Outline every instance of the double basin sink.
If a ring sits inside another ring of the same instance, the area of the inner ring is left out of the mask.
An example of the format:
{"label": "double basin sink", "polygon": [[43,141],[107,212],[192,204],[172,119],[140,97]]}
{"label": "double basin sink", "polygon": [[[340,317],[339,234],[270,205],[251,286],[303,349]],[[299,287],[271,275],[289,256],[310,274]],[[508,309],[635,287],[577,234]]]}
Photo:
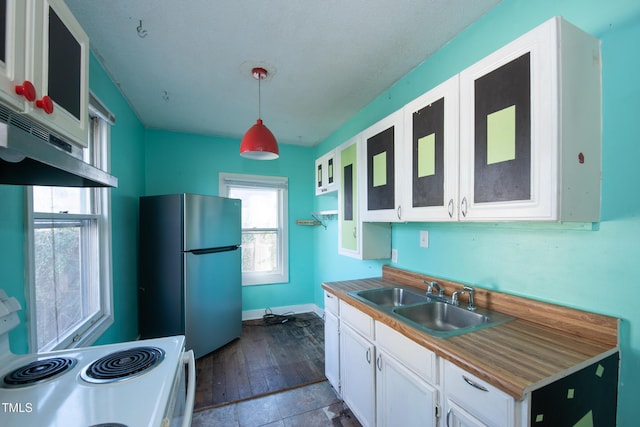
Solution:
{"label": "double basin sink", "polygon": [[386,287],[374,289],[349,292],[351,296],[390,315],[400,321],[415,327],[420,330],[434,336],[444,338],[462,334],[502,324],[514,319],[513,317],[479,307],[472,311],[463,306],[458,306],[453,304],[445,298],[410,290],[400,287]]}

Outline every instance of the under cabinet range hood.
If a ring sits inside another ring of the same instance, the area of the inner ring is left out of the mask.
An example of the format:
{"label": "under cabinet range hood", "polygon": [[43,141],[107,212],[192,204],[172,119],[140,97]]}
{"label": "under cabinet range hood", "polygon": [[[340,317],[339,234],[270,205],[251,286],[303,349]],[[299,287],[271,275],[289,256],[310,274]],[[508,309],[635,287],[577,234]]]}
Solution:
{"label": "under cabinet range hood", "polygon": [[117,187],[117,178],[83,161],[72,154],[74,147],[70,144],[26,117],[10,110],[0,105],[0,184],[23,185],[59,186],[68,187]]}

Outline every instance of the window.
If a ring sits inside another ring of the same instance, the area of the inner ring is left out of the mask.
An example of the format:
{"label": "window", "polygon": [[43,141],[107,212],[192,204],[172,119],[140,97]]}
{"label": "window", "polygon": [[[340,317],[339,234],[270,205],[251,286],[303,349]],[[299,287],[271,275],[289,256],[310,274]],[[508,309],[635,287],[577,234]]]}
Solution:
{"label": "window", "polygon": [[250,285],[280,283],[288,282],[288,274],[287,193],[288,180],[284,177],[274,177],[220,173],[219,182],[219,195],[242,200],[242,269],[243,285]]}
{"label": "window", "polygon": [[[27,292],[30,308],[30,349],[38,352],[89,345],[93,343],[113,322],[112,309],[111,256],[110,190],[105,188],[74,188],[34,186],[27,188],[27,215],[28,287]],[[109,167],[109,152],[110,126],[113,122],[113,117],[95,98],[91,97],[91,119],[89,147],[80,151],[85,161],[105,170]]]}

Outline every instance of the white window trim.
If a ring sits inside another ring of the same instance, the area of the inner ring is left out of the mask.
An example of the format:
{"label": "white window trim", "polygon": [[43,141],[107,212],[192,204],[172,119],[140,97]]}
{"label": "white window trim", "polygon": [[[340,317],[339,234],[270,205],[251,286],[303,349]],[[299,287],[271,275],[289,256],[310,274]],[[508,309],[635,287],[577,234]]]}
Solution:
{"label": "white window trim", "polygon": [[233,182],[244,184],[249,187],[254,186],[262,186],[272,188],[283,188],[283,195],[280,200],[280,204],[279,208],[281,213],[279,217],[280,222],[277,226],[282,230],[281,237],[281,250],[278,255],[281,271],[274,273],[262,273],[254,272],[242,274],[242,285],[245,286],[288,283],[289,279],[289,272],[288,231],[289,226],[288,219],[288,177],[254,175],[219,172],[219,195],[223,197],[228,197],[228,191],[229,183]]}
{"label": "white window trim", "polygon": [[[98,249],[98,254],[100,261],[100,273],[99,278],[101,298],[101,306],[99,314],[84,322],[76,328],[80,333],[72,333],[64,339],[49,348],[41,349],[47,351],[90,346],[114,323],[112,269],[112,238],[111,191],[107,188],[94,188],[95,196],[101,200],[101,210],[96,213],[100,245]],[[29,310],[26,315],[29,334],[29,348],[32,353],[38,350],[37,335],[35,285],[35,262],[34,233],[33,223],[36,216],[33,212],[33,189],[28,185],[25,189],[25,208],[27,215],[25,226],[26,241],[25,248],[26,280],[25,291]],[[95,124],[98,128],[93,132],[100,132],[106,140],[110,141],[110,125],[114,123],[115,117],[110,114],[105,117],[104,111],[108,111],[100,101],[91,94],[91,103],[90,108],[91,114],[102,119]],[[110,171],[110,152],[108,143],[102,145],[100,150],[93,150],[93,159],[84,159],[106,171]],[[89,124],[94,127],[94,121]]]}

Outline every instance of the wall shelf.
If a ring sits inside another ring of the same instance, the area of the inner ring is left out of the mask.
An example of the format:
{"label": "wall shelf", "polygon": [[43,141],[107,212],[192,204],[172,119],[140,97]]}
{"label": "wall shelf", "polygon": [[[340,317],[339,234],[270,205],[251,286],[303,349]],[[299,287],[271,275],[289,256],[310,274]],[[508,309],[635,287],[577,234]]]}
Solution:
{"label": "wall shelf", "polygon": [[328,210],[324,211],[312,212],[311,215],[315,220],[296,220],[297,225],[311,226],[315,226],[322,225],[326,231],[327,226],[326,222],[331,219],[336,218],[338,214],[338,210]]}

